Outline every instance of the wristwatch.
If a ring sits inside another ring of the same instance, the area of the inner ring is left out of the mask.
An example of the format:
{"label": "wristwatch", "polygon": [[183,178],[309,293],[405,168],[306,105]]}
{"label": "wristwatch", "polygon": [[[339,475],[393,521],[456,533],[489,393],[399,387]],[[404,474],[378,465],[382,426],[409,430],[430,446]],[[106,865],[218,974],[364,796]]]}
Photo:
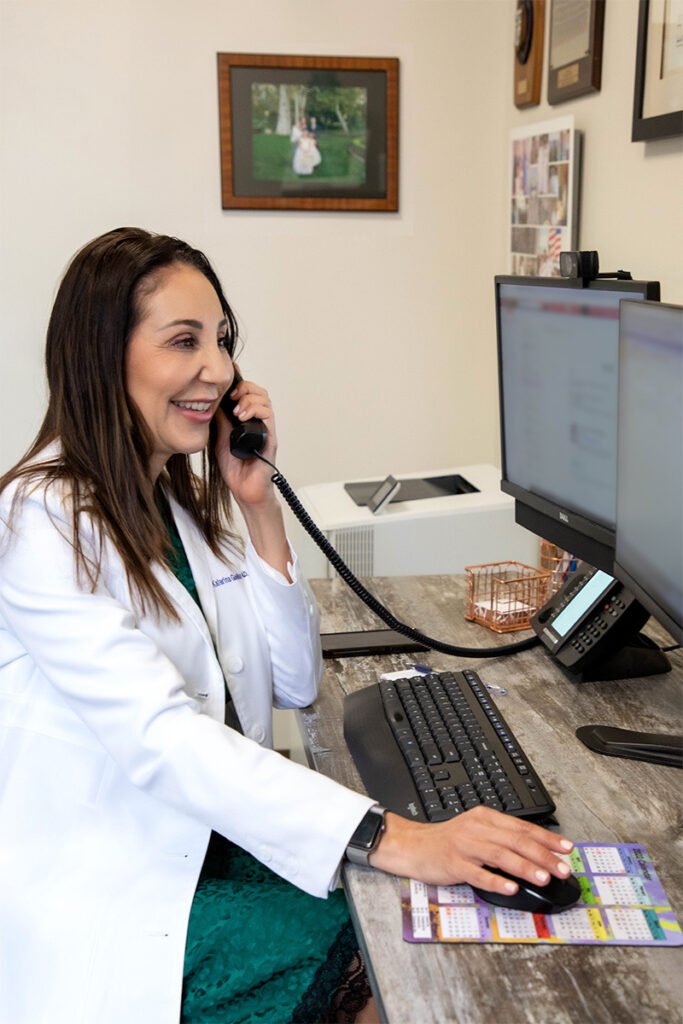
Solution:
{"label": "wristwatch", "polygon": [[385,809],[378,804],[369,809],[361,820],[349,841],[346,851],[346,858],[352,863],[364,866],[369,866],[369,856],[376,848],[385,827]]}

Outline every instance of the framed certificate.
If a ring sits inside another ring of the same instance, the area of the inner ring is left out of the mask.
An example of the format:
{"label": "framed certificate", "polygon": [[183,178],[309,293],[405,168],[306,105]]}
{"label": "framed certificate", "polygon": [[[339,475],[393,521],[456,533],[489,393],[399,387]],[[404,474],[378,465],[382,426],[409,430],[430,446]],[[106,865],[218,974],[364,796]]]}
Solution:
{"label": "framed certificate", "polygon": [[683,134],[683,0],[640,0],[637,47],[632,134],[632,141],[650,140]]}
{"label": "framed certificate", "polygon": [[605,0],[552,0],[550,24],[548,88],[548,103],[557,104],[580,95],[600,90],[601,84],[602,53]]}

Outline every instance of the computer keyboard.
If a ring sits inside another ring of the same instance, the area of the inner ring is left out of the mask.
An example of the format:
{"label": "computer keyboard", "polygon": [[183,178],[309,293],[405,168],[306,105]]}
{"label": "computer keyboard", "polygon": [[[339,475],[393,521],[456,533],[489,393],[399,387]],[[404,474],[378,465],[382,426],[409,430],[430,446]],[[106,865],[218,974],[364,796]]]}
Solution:
{"label": "computer keyboard", "polygon": [[424,821],[443,821],[481,804],[521,817],[541,821],[548,820],[556,807],[476,672],[465,670],[381,682],[347,696],[344,702],[344,738],[368,793],[385,807],[409,818]]}

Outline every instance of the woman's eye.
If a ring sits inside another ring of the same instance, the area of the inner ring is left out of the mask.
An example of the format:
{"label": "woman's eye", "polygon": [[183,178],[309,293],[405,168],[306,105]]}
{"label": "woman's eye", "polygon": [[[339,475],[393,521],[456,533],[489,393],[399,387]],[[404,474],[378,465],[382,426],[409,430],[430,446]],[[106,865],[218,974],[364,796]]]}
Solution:
{"label": "woman's eye", "polygon": [[230,349],[230,341],[227,335],[218,338],[218,343],[219,347],[226,349],[229,353]]}
{"label": "woman's eye", "polygon": [[189,335],[188,337],[179,338],[174,342],[175,346],[184,349],[190,349],[195,347],[195,339]]}

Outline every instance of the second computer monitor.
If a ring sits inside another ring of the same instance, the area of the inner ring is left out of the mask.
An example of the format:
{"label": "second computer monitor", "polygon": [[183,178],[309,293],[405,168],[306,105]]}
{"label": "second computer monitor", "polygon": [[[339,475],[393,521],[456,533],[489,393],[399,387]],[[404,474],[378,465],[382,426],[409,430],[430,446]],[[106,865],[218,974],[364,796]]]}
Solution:
{"label": "second computer monitor", "polygon": [[605,280],[588,283],[567,279],[502,276],[495,278],[503,470],[501,488],[515,497],[517,522],[592,565],[611,573],[613,568],[616,497],[616,464],[619,310],[622,299],[659,299],[659,285],[655,282]]}
{"label": "second computer monitor", "polygon": [[619,396],[615,574],[679,642],[683,643],[683,307],[648,303],[625,302],[622,306],[619,371]]}

